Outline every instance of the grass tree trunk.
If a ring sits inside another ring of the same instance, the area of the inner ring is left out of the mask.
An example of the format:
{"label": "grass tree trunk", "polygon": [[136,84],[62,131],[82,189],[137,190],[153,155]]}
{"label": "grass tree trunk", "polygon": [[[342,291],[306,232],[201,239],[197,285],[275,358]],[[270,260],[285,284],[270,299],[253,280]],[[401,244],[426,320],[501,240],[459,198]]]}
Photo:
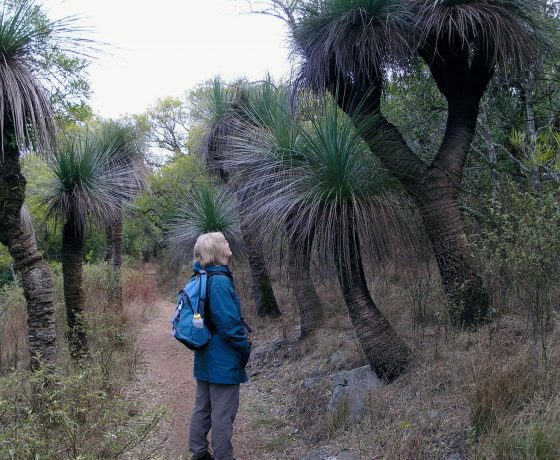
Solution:
{"label": "grass tree trunk", "polygon": [[43,259],[37,248],[34,235],[25,229],[20,220],[20,214],[24,199],[26,182],[21,172],[18,149],[9,145],[5,145],[3,155],[0,159],[0,242],[7,247],[14,261],[15,270],[20,273],[27,305],[27,313],[28,335],[30,358],[30,366],[32,370],[38,369],[42,364],[55,365],[57,357],[57,349],[55,323],[54,296],[54,284],[52,271]]}
{"label": "grass tree trunk", "polygon": [[[388,170],[397,178],[420,208],[427,233],[430,239],[449,302],[449,313],[454,324],[460,326],[476,326],[488,316],[489,297],[477,272],[466,242],[466,236],[460,217],[458,198],[464,165],[475,132],[480,100],[491,76],[480,63],[473,63],[471,69],[465,67],[469,59],[462,60],[450,69],[444,58],[435,63],[430,60],[432,73],[441,92],[445,95],[448,102],[448,116],[444,138],[431,165],[426,165],[411,150],[396,127],[385,119],[381,112],[381,83],[338,81],[340,85],[332,84],[331,90],[341,108],[360,121],[365,121],[372,127],[363,138]],[[449,62],[453,63],[453,58],[449,56]]]}
{"label": "grass tree trunk", "polygon": [[114,247],[113,242],[113,229],[111,224],[107,223],[105,226],[106,246],[105,259],[104,257],[105,262],[111,262],[113,259],[113,251]]}
{"label": "grass tree trunk", "polygon": [[248,261],[251,274],[251,285],[256,308],[256,315],[262,317],[266,316],[274,318],[281,315],[272,287],[271,280],[266,265],[261,243],[252,224],[245,215],[243,207],[243,202],[240,198],[240,227],[243,240],[246,248]]}
{"label": "grass tree trunk", "polygon": [[75,359],[80,359],[87,354],[88,348],[85,319],[84,317],[85,301],[83,286],[83,263],[84,241],[83,229],[77,227],[71,217],[63,227],[62,242],[62,263],[64,286],[64,295],[67,315],[68,335],[68,343],[71,356]]}
{"label": "grass tree trunk", "polygon": [[[358,236],[355,231],[349,229],[348,233],[349,243],[346,257],[340,256],[336,266],[343,297],[348,309],[350,318],[367,360],[378,376],[391,381],[403,374],[407,370],[412,357],[412,351],[399,336],[374,302],[368,289],[363,267]],[[339,254],[344,253],[340,249]]]}
{"label": "grass tree trunk", "polygon": [[112,254],[113,258],[112,259],[115,278],[112,288],[112,304],[120,311],[123,307],[122,278],[121,270],[122,262],[122,250],[123,228],[123,223],[122,216],[119,216],[114,222],[112,226],[112,239],[113,245]]}
{"label": "grass tree trunk", "polygon": [[323,319],[323,310],[321,302],[313,284],[311,276],[310,255],[312,240],[308,239],[304,244],[303,248],[297,247],[293,239],[289,243],[288,272],[292,288],[300,314],[300,339],[304,339],[319,328]]}

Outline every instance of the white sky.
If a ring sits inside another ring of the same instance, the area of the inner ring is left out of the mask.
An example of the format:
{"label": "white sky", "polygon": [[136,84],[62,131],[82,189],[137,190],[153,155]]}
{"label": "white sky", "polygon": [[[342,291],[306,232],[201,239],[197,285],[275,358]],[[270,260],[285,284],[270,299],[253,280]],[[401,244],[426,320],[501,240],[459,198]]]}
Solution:
{"label": "white sky", "polygon": [[168,96],[179,96],[196,85],[217,75],[229,80],[242,76],[255,80],[262,78],[267,70],[276,78],[288,77],[289,72],[287,34],[287,28],[281,20],[262,15],[242,14],[249,10],[244,0],[160,0],[154,1],[126,0],[43,0],[51,19],[77,14],[82,18],[80,24],[94,28],[93,39],[111,45],[104,48],[89,71],[93,95],[90,102],[95,112],[104,117],[115,117],[127,113],[141,113],[158,98]]}

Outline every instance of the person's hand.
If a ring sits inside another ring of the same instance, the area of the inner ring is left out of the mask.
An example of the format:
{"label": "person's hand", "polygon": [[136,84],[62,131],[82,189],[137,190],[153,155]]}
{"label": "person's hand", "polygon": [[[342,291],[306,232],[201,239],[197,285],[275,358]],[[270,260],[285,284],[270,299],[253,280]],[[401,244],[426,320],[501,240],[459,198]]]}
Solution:
{"label": "person's hand", "polygon": [[243,369],[246,367],[250,357],[251,352],[251,348],[252,346],[250,341],[249,343],[249,347],[243,354],[241,358],[241,368]]}

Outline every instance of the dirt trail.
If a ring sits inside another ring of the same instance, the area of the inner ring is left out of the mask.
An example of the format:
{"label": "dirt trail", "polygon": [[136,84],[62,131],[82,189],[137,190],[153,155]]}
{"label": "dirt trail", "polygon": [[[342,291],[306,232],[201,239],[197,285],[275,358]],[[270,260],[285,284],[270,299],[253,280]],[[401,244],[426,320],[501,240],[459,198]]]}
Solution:
{"label": "dirt trail", "polygon": [[[174,307],[172,303],[162,300],[157,303],[157,309],[149,319],[139,335],[137,345],[142,354],[142,362],[137,373],[134,388],[135,398],[144,399],[144,406],[159,404],[168,407],[171,417],[170,422],[159,435],[169,437],[157,453],[167,458],[177,459],[182,457],[190,459],[188,452],[188,424],[196,393],[196,383],[192,375],[194,353],[186,348],[170,335],[170,320]],[[248,424],[244,412],[242,400],[236,426],[236,432],[234,436],[234,446],[236,458],[240,460],[253,460],[249,446],[245,445],[243,436],[237,431]]]}

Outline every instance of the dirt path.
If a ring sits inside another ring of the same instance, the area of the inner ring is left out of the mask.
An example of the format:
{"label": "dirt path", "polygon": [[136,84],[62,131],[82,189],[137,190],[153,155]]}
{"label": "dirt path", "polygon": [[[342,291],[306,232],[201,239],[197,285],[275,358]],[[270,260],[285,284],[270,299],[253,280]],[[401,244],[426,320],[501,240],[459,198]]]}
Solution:
{"label": "dirt path", "polygon": [[[142,360],[138,370],[134,384],[134,397],[143,400],[142,406],[147,407],[159,404],[169,408],[170,418],[169,423],[164,424],[157,436],[166,440],[157,453],[167,459],[176,459],[181,458],[190,459],[188,452],[188,424],[196,393],[196,383],[192,375],[194,353],[189,350],[171,336],[169,323],[174,307],[172,303],[163,300],[158,302],[154,315],[149,319],[139,335],[137,346],[141,352]],[[250,448],[245,444],[243,436],[237,431],[248,424],[242,401],[236,425],[236,432],[234,436],[235,455],[238,460],[250,460],[254,458],[250,453]]]}

